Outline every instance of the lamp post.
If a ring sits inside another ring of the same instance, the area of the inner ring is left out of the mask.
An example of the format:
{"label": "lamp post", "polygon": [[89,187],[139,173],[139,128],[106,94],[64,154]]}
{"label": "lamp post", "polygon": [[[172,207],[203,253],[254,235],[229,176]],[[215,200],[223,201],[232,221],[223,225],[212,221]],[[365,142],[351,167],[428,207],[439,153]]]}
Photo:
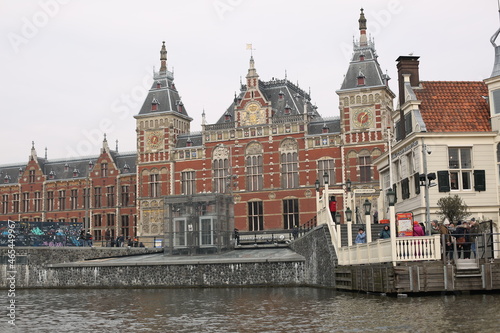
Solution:
{"label": "lamp post", "polygon": [[[327,214],[331,216],[328,205],[328,188],[329,176],[327,172],[325,171],[323,175],[323,180],[325,188],[324,189],[323,199],[325,210],[325,214]],[[331,219],[329,218],[328,218],[329,220]]]}
{"label": "lamp post", "polygon": [[347,228],[348,242],[348,246],[351,246],[352,244],[352,226],[351,222],[352,216],[352,211],[349,206],[347,208],[345,211],[345,215],[347,222]]}
{"label": "lamp post", "polygon": [[[422,140],[422,146],[423,166],[424,178],[425,184],[424,182],[425,208],[425,214],[427,235],[431,235],[430,211],[429,195],[429,191],[430,183],[431,179],[429,179],[427,171],[427,154],[430,154],[430,150],[428,150],[427,145],[423,143],[423,138]],[[434,174],[434,178],[435,180],[435,176]]]}
{"label": "lamp post", "polygon": [[396,258],[396,235],[395,214],[395,209],[394,205],[395,201],[395,192],[391,189],[389,189],[386,194],[389,206],[390,222],[390,230],[391,248],[393,260],[394,262]]}
{"label": "lamp post", "polygon": [[316,213],[318,216],[319,206],[319,195],[320,187],[320,183],[318,179],[317,178],[315,182],[316,198]]}
{"label": "lamp post", "polygon": [[371,202],[367,199],[365,199],[363,206],[365,213],[365,220],[367,235],[367,242],[371,242],[372,241],[371,232],[371,217],[370,219],[371,211]]}
{"label": "lamp post", "polygon": [[338,236],[337,243],[337,245],[338,243],[340,248],[341,246],[341,226],[340,224],[341,220],[341,216],[339,212],[337,211],[335,215],[335,220],[337,232],[337,238]]}

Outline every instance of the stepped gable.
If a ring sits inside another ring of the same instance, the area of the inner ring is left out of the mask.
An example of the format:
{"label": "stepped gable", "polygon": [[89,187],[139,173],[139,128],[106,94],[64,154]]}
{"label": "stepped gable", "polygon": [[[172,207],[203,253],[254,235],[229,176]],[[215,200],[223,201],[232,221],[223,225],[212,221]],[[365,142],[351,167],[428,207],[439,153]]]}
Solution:
{"label": "stepped gable", "polygon": [[421,102],[420,107],[421,115],[428,132],[491,132],[490,115],[489,107],[487,101],[488,91],[487,87],[482,81],[421,81],[420,87],[412,87],[417,100]]}
{"label": "stepped gable", "polygon": [[139,112],[139,116],[144,115],[156,114],[164,112],[170,113],[174,113],[181,115],[187,119],[192,120],[189,116],[174,83],[174,73],[167,70],[166,60],[167,60],[166,56],[167,52],[165,47],[165,43],[164,41],[160,53],[161,66],[159,72],[154,72],[152,85]]}

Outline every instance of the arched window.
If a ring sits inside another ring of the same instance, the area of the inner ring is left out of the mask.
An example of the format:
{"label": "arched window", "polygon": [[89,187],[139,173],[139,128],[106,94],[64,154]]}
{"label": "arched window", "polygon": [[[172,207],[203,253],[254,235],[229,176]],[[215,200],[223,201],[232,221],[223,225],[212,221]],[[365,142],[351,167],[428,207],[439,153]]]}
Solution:
{"label": "arched window", "polygon": [[229,152],[228,148],[224,147],[218,147],[214,150],[212,163],[213,167],[213,193],[227,193],[227,186],[229,174]]}
{"label": "arched window", "polygon": [[281,167],[281,182],[282,188],[297,188],[299,184],[298,169],[298,157],[297,148],[298,150],[297,142],[293,139],[285,139],[281,144],[280,149],[281,157],[280,155]]}
{"label": "arched window", "polygon": [[247,191],[253,191],[262,190],[263,186],[263,167],[262,146],[258,143],[255,142],[248,145],[246,149],[246,164],[247,186]]}

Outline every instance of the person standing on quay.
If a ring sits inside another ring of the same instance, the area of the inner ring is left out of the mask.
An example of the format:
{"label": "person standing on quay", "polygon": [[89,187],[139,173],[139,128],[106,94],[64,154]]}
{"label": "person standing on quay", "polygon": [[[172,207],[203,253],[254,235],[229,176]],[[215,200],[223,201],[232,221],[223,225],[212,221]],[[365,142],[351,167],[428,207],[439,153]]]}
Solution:
{"label": "person standing on quay", "polygon": [[476,243],[476,239],[480,232],[479,228],[479,224],[476,222],[475,218],[471,218],[470,223],[470,227],[469,231],[471,246],[471,251],[474,255],[475,260],[477,258]]}
{"label": "person standing on quay", "polygon": [[329,205],[329,209],[331,214],[332,219],[335,223],[335,216],[337,209],[337,204],[336,200],[334,196],[330,197]]}
{"label": "person standing on quay", "polygon": [[366,235],[363,228],[360,228],[357,235],[355,240],[355,244],[361,244],[366,243]]}
{"label": "person standing on quay", "polygon": [[380,230],[379,237],[381,239],[386,239],[390,238],[390,227],[387,225],[385,225],[381,231]]}

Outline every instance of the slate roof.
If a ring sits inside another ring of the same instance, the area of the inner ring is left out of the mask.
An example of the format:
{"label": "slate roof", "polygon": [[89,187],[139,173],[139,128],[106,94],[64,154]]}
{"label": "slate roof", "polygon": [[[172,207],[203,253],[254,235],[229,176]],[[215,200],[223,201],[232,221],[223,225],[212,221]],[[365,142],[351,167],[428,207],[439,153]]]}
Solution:
{"label": "slate roof", "polygon": [[203,142],[202,140],[202,136],[201,132],[192,132],[188,134],[179,134],[177,138],[176,148],[184,148],[188,147],[187,143],[189,139],[191,142],[191,147],[198,146],[202,146]]}
{"label": "slate roof", "polygon": [[[183,104],[178,91],[173,82],[173,75],[169,72],[165,73],[155,73],[154,80],[151,88],[148,92],[148,94],[139,112],[139,116],[144,115],[148,115],[152,113],[171,112],[181,115],[191,120]],[[158,106],[157,110],[152,111],[152,102],[156,102]],[[178,108],[180,104],[182,107]],[[158,88],[158,84],[161,86]]]}
{"label": "slate roof", "polygon": [[[263,81],[259,80],[259,89],[266,99],[271,103],[271,107],[274,112],[273,118],[283,117],[287,116],[303,114],[304,112],[304,103],[308,113],[315,118],[321,118],[315,106],[310,102],[310,95],[287,79],[278,80],[273,78],[271,81]],[[232,120],[235,120],[234,110],[235,106],[244,95],[246,91],[246,85],[242,85],[240,94],[236,96],[232,103],[222,115],[216,123],[224,123],[226,114],[230,115]],[[290,107],[290,114],[285,114],[285,109],[287,106]]]}
{"label": "slate roof", "polygon": [[[65,159],[50,161],[44,159],[38,158],[39,164],[43,172],[43,174],[47,176],[47,180],[51,180],[48,177],[52,171],[54,176],[53,180],[58,180],[78,178],[87,177],[89,161],[91,161],[95,164],[99,156],[95,155],[96,156],[90,156],[71,159]],[[136,164],[137,154],[134,152],[121,154],[111,151],[113,159],[119,169],[121,174],[136,174]],[[23,164],[0,166],[0,184],[14,184],[18,183],[19,169],[25,170],[27,163],[23,163]],[[9,177],[9,183],[4,183],[5,176]],[[77,176],[73,175],[75,168],[78,172]],[[125,170],[125,166],[128,166],[128,171]]]}
{"label": "slate roof", "polygon": [[315,121],[308,124],[308,134],[311,135],[322,134],[323,132],[323,128],[326,127],[328,128],[328,133],[340,133],[341,128],[340,127],[340,117],[330,117],[332,118],[327,118],[317,119],[321,121]]}
{"label": "slate roof", "polygon": [[412,87],[418,101],[421,101],[420,112],[428,132],[486,132],[491,131],[490,116],[489,106],[486,98],[488,94],[487,86],[482,81],[422,81],[420,87]]}
{"label": "slate roof", "polygon": [[[373,42],[368,42],[366,46],[361,46],[354,42],[354,52],[347,72],[345,76],[340,90],[345,90],[366,87],[384,86],[389,78],[385,73],[383,73],[378,62],[375,47]],[[365,77],[365,83],[362,87],[358,85],[358,78],[361,74]],[[365,56],[363,60],[361,60],[361,55]]]}

